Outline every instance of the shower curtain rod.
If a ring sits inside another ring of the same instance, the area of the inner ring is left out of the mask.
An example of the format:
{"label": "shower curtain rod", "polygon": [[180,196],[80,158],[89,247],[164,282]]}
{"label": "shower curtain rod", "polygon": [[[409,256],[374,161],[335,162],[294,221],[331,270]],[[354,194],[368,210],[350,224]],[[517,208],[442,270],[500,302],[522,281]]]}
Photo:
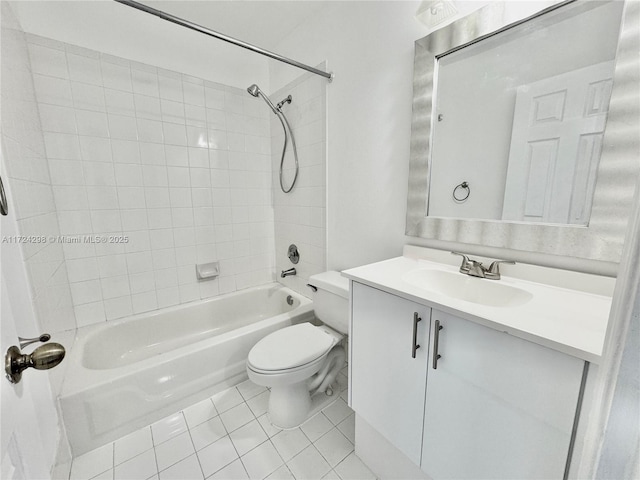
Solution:
{"label": "shower curtain rod", "polygon": [[324,77],[331,83],[335,75],[331,72],[326,72],[296,61],[275,53],[204,27],[186,20],[153,8],[132,0],[113,0],[117,2],[147,13],[154,15],[162,19],[213,37],[271,58]]}

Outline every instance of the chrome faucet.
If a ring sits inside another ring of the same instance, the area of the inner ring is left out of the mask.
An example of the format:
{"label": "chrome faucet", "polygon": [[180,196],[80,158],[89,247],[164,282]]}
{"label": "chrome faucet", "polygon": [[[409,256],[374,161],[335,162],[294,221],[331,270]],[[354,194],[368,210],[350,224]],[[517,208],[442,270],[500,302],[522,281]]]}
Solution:
{"label": "chrome faucet", "polygon": [[288,276],[295,275],[297,273],[295,268],[289,268],[291,269],[281,271],[281,278],[284,278]]}
{"label": "chrome faucet", "polygon": [[512,261],[493,261],[488,268],[478,261],[470,258],[464,254],[456,252],[451,252],[452,254],[462,256],[462,262],[459,271],[464,274],[480,278],[499,280],[501,276],[499,268],[499,264],[516,264]]}

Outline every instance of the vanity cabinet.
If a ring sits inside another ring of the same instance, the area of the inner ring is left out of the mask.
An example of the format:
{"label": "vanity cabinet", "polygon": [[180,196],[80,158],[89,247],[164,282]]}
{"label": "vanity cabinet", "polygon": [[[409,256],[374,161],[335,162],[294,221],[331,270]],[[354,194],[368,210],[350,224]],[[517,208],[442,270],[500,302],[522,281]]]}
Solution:
{"label": "vanity cabinet", "polygon": [[421,469],[433,479],[455,478],[460,479],[563,479],[572,432],[584,365],[582,360],[434,309],[431,322],[442,327],[438,334],[438,348],[429,358],[439,353],[436,370],[431,360],[427,376],[423,446]]}
{"label": "vanity cabinet", "polygon": [[[430,308],[354,282],[352,286],[353,297],[350,348],[353,353],[351,369],[351,403],[354,410],[373,427],[415,463],[419,464],[422,452],[423,421],[430,325]],[[414,351],[414,345],[420,345]]]}
{"label": "vanity cabinet", "polygon": [[[351,378],[352,407],[360,416],[434,480],[449,478],[464,479],[562,479],[565,470],[583,374],[584,361],[505,333],[353,281],[352,285]],[[416,340],[420,346],[412,357],[413,319],[416,312],[422,320],[417,323]]]}

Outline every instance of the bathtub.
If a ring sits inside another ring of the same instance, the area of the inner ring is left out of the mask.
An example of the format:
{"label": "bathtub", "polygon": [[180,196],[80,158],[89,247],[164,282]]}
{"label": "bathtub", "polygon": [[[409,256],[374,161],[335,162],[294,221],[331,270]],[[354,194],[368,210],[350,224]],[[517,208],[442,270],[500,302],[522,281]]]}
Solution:
{"label": "bathtub", "polygon": [[75,342],[67,359],[68,364],[59,400],[65,427],[73,455],[77,456],[110,442],[246,379],[245,361],[252,346],[266,335],[280,328],[313,319],[312,301],[278,284],[271,284],[217,297],[79,329]]}

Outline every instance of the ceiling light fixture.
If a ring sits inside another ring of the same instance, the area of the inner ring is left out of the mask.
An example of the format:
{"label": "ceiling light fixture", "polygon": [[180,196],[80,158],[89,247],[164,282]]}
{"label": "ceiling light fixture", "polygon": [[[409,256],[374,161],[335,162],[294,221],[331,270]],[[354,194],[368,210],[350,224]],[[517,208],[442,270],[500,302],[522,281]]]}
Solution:
{"label": "ceiling light fixture", "polygon": [[427,0],[422,1],[415,15],[416,19],[428,27],[431,28],[441,23],[457,14],[458,10],[455,5],[453,0]]}

